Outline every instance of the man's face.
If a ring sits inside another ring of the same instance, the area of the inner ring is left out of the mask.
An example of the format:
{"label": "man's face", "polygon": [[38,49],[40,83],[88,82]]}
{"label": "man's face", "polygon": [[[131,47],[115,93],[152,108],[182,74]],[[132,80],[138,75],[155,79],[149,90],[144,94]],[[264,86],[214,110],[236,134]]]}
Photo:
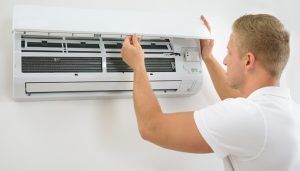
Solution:
{"label": "man's face", "polygon": [[227,46],[228,52],[223,62],[227,67],[227,76],[229,83],[229,84],[232,88],[239,89],[243,86],[245,79],[245,65],[243,60],[239,53],[236,41],[236,34],[232,33],[230,37],[230,39]]}

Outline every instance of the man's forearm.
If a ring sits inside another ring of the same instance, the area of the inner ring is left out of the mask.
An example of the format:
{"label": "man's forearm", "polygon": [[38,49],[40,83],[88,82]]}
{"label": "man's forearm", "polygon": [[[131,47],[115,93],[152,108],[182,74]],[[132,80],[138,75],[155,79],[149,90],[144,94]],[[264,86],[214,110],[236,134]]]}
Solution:
{"label": "man's forearm", "polygon": [[134,100],[135,110],[137,118],[139,129],[141,136],[146,140],[165,148],[184,152],[197,153],[209,153],[213,152],[209,145],[205,141],[196,126],[194,119],[194,112],[180,112],[165,114],[162,113],[160,106],[156,97],[151,87],[147,74],[145,67],[135,68],[134,75]]}
{"label": "man's forearm", "polygon": [[133,91],[134,99],[134,103],[135,111],[140,131],[144,131],[146,129],[147,131],[152,129],[153,123],[161,114],[162,112],[158,101],[152,89],[148,78],[147,73],[145,66],[139,66],[141,67],[135,69],[134,74],[134,93]]}
{"label": "man's forearm", "polygon": [[228,82],[225,70],[222,67],[216,60],[214,57],[207,58],[209,59],[204,60],[205,63],[211,78],[213,82],[213,84],[219,96],[222,100],[228,98],[232,98],[239,97],[241,96],[239,91],[235,89],[231,88]]}

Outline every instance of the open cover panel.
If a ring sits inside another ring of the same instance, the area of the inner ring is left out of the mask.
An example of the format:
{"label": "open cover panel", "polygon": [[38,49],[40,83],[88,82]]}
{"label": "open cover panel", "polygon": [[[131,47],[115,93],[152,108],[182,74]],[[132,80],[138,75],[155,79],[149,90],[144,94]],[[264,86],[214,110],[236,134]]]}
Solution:
{"label": "open cover panel", "polygon": [[[27,5],[19,5],[14,7],[13,30],[18,31],[42,31],[61,32],[84,33],[115,34],[129,34],[136,33],[140,35],[157,36],[201,39],[210,38],[209,32],[200,20],[200,16],[168,14],[125,11],[97,10],[56,7],[50,7]],[[137,22],[139,26],[135,26]]]}

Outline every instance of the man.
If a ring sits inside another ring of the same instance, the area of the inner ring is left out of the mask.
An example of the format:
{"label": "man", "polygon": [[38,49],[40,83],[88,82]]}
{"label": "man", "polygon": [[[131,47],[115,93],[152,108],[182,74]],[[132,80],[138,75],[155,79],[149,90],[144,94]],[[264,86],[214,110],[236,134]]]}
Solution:
{"label": "man", "polygon": [[[235,21],[228,45],[228,53],[223,62],[227,67],[226,73],[212,55],[214,40],[200,40],[200,46],[203,60],[206,65],[217,92],[223,101],[198,111],[182,112],[167,114],[163,113],[156,97],[151,88],[144,63],[144,54],[136,35],[126,37],[121,51],[123,59],[134,71],[134,105],[140,134],[145,139],[162,147],[179,151],[195,153],[209,153],[213,152],[223,159],[225,170],[252,171],[300,171],[300,107],[293,102],[287,89],[280,87],[280,76],[289,58],[289,35],[280,21],[271,15],[261,14],[257,15],[245,15]],[[210,26],[202,15],[202,20],[210,31]]]}

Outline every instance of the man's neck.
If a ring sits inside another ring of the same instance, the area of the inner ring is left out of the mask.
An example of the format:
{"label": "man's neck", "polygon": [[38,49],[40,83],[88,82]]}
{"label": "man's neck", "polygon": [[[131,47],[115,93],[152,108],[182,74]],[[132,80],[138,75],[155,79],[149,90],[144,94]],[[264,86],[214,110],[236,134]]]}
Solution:
{"label": "man's neck", "polygon": [[251,94],[256,90],[264,87],[273,86],[280,86],[280,82],[278,78],[275,78],[268,75],[265,75],[261,76],[254,76],[253,79],[248,79],[245,84],[240,90],[242,96],[246,98],[247,97]]}

